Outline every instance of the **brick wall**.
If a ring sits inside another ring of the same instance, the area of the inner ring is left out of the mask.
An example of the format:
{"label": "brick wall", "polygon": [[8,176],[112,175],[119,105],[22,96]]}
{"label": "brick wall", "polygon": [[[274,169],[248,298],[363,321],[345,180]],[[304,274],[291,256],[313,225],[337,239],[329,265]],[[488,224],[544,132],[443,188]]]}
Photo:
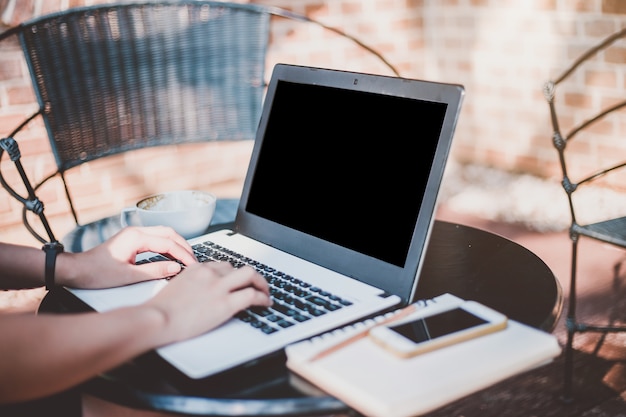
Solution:
{"label": "brick wall", "polygon": [[[526,172],[550,178],[557,173],[556,154],[552,147],[547,106],[542,94],[543,83],[556,75],[583,51],[613,32],[626,26],[626,6],[618,0],[569,1],[565,0],[367,0],[259,0],[255,2],[292,9],[352,34],[378,50],[400,70],[401,76],[463,84],[466,89],[466,96],[453,147],[453,160],[463,163],[478,163],[516,172]],[[84,221],[111,214],[140,197],[159,190],[178,188],[199,188],[211,190],[221,196],[237,196],[250,152],[250,143],[207,145],[145,150],[94,162],[77,169],[69,178],[79,192],[78,206]],[[283,62],[388,74],[389,70],[351,45],[314,26],[274,20],[267,74],[275,62]],[[624,96],[626,49],[618,45],[613,52],[600,54],[587,71],[559,93],[558,99],[567,104],[565,127],[584,119],[583,109],[596,108]],[[0,51],[0,135],[6,135],[35,107],[24,66],[15,47],[4,45]],[[618,118],[597,126],[593,135],[577,140],[577,159],[581,165],[626,153],[625,124]],[[23,163],[32,181],[37,181],[53,170],[53,162],[41,124],[35,121],[19,136]],[[43,13],[102,2],[97,0],[0,0],[0,20],[4,27]],[[5,193],[0,192],[0,239],[37,244],[23,232],[19,205]],[[62,235],[73,225],[63,200],[61,184],[56,182],[37,193],[46,205],[46,212],[58,235]],[[10,161],[1,161],[6,177],[15,180]],[[591,98],[581,96],[583,91],[593,91]],[[598,146],[597,139],[603,139],[607,146]]]}

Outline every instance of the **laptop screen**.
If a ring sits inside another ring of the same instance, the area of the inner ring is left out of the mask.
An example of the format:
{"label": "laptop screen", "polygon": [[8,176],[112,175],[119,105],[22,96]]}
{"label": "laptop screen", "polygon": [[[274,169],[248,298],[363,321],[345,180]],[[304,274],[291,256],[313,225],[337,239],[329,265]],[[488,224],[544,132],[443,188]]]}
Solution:
{"label": "laptop screen", "polygon": [[325,69],[278,64],[272,73],[235,223],[234,231],[316,264],[357,279],[401,297],[405,303],[413,297],[433,221],[437,196],[462,101],[463,86]]}
{"label": "laptop screen", "polygon": [[251,213],[283,225],[400,267],[404,266],[441,131],[447,104],[317,85],[278,81],[275,93],[246,208]]}

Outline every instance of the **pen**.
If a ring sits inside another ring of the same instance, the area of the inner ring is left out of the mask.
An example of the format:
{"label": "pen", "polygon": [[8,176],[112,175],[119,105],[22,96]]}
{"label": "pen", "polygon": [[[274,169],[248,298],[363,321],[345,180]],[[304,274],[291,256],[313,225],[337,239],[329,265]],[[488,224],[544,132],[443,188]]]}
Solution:
{"label": "pen", "polygon": [[416,311],[418,306],[414,303],[413,303],[397,312],[397,313],[376,324],[361,331],[352,336],[317,353],[309,359],[309,363],[320,359],[334,352],[367,336],[369,332],[372,328],[390,323],[403,318]]}

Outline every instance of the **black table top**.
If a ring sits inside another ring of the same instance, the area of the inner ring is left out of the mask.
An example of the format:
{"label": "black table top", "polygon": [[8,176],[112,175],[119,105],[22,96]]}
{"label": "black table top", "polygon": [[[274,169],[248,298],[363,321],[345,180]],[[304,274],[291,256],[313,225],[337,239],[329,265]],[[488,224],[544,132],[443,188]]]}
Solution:
{"label": "black table top", "polygon": [[[348,407],[340,401],[321,392],[289,372],[285,366],[284,351],[243,367],[202,380],[191,380],[172,368],[152,352],[86,383],[83,389],[100,398],[131,407],[193,415],[211,415],[234,416],[328,414],[347,412]],[[439,221],[435,221],[417,288],[416,299],[429,298],[448,292],[465,299],[477,301],[503,313],[511,319],[548,331],[552,330],[561,311],[562,295],[559,283],[545,263],[529,250],[503,237],[468,226]],[[74,309],[69,292],[61,291],[45,298],[40,311],[51,310],[60,311]]]}

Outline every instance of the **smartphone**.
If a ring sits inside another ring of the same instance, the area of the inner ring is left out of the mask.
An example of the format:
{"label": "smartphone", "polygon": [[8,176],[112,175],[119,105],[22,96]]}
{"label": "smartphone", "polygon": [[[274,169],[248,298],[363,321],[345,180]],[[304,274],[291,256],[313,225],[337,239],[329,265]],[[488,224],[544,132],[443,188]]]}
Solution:
{"label": "smartphone", "polygon": [[503,329],[507,326],[507,317],[500,313],[479,303],[472,301],[466,301],[457,307],[425,316],[418,313],[411,318],[404,319],[397,322],[374,327],[370,330],[369,335],[373,340],[393,353],[403,357],[409,357],[413,356]]}

